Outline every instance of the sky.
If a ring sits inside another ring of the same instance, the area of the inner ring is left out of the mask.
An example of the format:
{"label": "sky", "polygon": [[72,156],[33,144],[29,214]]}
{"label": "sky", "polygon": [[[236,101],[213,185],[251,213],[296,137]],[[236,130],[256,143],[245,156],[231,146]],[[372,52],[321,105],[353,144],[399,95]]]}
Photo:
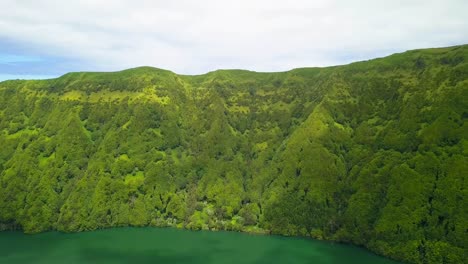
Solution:
{"label": "sky", "polygon": [[411,49],[459,45],[468,43],[468,0],[315,0],[289,0],[285,1],[267,0],[238,0],[234,1],[216,0],[78,0],[0,0],[0,80],[10,79],[53,78],[71,71],[112,71],[141,66],[151,66],[170,70],[182,74],[200,74],[219,69],[245,69],[257,71],[282,71],[300,67],[331,66],[380,57]]}

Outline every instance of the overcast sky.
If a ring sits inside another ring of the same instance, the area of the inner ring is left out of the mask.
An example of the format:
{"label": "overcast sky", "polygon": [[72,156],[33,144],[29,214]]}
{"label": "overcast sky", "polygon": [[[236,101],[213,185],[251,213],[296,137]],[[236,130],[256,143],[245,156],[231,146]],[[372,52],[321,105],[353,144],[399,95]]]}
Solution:
{"label": "overcast sky", "polygon": [[162,68],[185,74],[198,74],[222,68],[239,68],[260,71],[281,71],[299,67],[336,65],[383,56],[410,49],[468,44],[468,0],[341,0],[328,1],[296,0],[279,1],[271,0],[198,0],[194,1],[172,0],[157,1],[149,0],[0,0],[0,80],[14,78],[37,78],[58,76],[70,71],[111,71],[146,65]]}

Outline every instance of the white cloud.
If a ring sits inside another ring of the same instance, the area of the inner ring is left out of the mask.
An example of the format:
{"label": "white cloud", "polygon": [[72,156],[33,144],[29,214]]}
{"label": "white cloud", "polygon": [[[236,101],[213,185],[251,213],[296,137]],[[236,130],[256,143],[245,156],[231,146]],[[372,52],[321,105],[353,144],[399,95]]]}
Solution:
{"label": "white cloud", "polygon": [[0,74],[0,82],[2,81],[9,80],[13,80],[18,79],[23,80],[30,79],[28,80],[45,79],[55,78],[58,76],[50,75],[31,75],[13,74]]}
{"label": "white cloud", "polygon": [[468,43],[468,20],[466,16],[468,0],[452,0],[424,1],[418,0],[382,1],[378,0],[352,1],[324,1],[290,0],[286,1],[244,0],[231,1],[201,0],[196,1],[104,0],[69,1],[39,0],[0,0],[0,38],[10,39],[23,43],[33,50],[53,56],[60,56],[86,62],[87,68],[79,70],[114,70],[144,65],[149,65],[169,69],[179,73],[201,73],[220,68],[242,68],[261,71],[276,71],[305,66],[321,66],[345,63],[359,59],[366,59],[408,49],[451,45]]}

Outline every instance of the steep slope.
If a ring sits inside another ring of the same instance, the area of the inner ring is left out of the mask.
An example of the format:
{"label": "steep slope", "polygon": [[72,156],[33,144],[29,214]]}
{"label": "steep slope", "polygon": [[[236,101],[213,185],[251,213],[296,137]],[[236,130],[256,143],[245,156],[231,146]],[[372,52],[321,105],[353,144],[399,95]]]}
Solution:
{"label": "steep slope", "polygon": [[196,76],[187,76],[149,67],[143,67],[112,73],[70,73],[56,79],[36,81],[7,81],[0,84],[0,229],[20,228],[29,233],[48,230],[79,231],[118,226],[175,226],[193,229],[234,230],[308,236],[363,245],[381,254],[414,263],[459,263],[468,258],[468,182],[468,45],[446,48],[409,51],[384,58],[337,67],[297,69],[280,73],[260,73],[238,70],[222,70]]}

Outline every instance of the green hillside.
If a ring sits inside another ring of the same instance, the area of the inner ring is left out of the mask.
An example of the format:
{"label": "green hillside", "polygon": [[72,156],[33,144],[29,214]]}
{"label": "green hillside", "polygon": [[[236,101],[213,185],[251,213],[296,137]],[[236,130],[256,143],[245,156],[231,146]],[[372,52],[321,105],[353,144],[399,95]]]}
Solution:
{"label": "green hillside", "polygon": [[305,68],[277,73],[260,73],[241,70],[220,70],[197,76],[179,75],[166,70],[144,67],[109,73],[70,73],[56,79],[0,82],[0,229],[21,229],[28,233],[55,230],[70,232],[120,226],[173,226],[192,229],[231,230],[301,236],[347,242],[364,246],[380,254],[412,263],[462,263],[468,256],[468,45],[445,48],[410,51],[379,59],[326,68]]}

